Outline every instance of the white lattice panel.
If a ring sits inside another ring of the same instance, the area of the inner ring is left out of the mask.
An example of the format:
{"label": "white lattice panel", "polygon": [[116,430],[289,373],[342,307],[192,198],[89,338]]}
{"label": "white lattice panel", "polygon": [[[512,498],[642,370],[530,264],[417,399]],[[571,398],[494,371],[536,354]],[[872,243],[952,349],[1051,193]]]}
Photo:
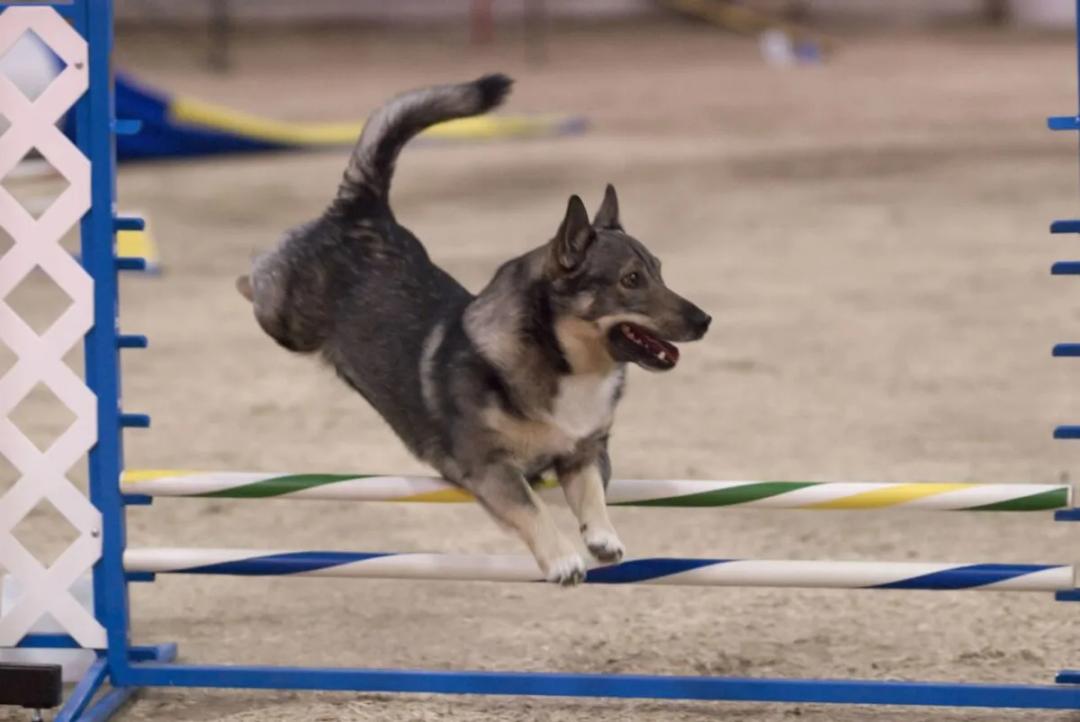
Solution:
{"label": "white lattice panel", "polygon": [[[0,300],[0,341],[13,350],[18,360],[0,379],[0,450],[20,476],[0,501],[0,570],[14,577],[21,592],[16,603],[0,617],[0,646],[13,645],[47,614],[84,647],[104,647],[105,630],[71,593],[71,585],[91,568],[101,553],[101,515],[67,476],[74,464],[83,458],[97,438],[95,398],[82,379],[63,362],[64,355],[80,341],[93,324],[93,280],[60,244],[61,238],[90,207],[90,161],[55,126],[87,89],[87,43],[52,8],[18,7],[0,12],[0,56],[26,32],[31,30],[65,62],[65,68],[35,100],[31,101],[0,72],[0,111],[11,125],[0,138],[0,179],[7,175],[31,149],[36,149],[70,184],[37,220],[0,184],[0,226],[12,237],[14,244],[0,259],[0,299],[6,296],[37,266],[73,299],[69,308],[39,336],[8,304]],[[76,416],[72,425],[42,452],[8,417],[12,410],[39,384],[45,385]],[[52,503],[79,535],[48,567],[38,560],[12,531],[38,504]]]}

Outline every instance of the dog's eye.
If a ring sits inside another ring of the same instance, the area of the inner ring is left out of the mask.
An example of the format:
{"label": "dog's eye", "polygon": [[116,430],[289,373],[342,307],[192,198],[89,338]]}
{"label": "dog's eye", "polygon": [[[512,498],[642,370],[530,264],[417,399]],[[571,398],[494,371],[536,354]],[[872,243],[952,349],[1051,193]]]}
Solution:
{"label": "dog's eye", "polygon": [[637,272],[630,272],[622,277],[621,282],[624,287],[629,288],[636,288],[640,286],[642,282],[641,275]]}

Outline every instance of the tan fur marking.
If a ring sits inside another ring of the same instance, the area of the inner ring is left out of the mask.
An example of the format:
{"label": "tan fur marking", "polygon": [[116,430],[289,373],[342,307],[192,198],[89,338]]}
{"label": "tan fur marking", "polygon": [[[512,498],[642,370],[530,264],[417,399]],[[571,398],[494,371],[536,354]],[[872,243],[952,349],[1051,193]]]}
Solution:
{"label": "tan fur marking", "polygon": [[243,297],[249,301],[253,301],[254,295],[253,289],[250,277],[249,275],[243,275],[236,278],[236,287],[238,291]]}
{"label": "tan fur marking", "polygon": [[625,553],[625,549],[616,532],[608,516],[605,491],[599,468],[595,464],[559,477],[568,504],[579,521],[583,540],[593,556],[601,561],[609,563],[619,561]]}
{"label": "tan fur marking", "polygon": [[575,374],[596,374],[605,375],[612,371],[616,365],[609,353],[605,333],[599,324],[572,317],[560,317],[554,325],[556,336],[572,369]]}
{"label": "tan fur marking", "polygon": [[529,460],[539,457],[569,454],[575,449],[578,439],[569,436],[552,424],[542,420],[526,420],[510,415],[495,407],[489,407],[484,411],[483,418],[488,428],[498,435],[510,452],[521,461]]}
{"label": "tan fur marking", "polygon": [[505,521],[516,530],[532,552],[545,575],[550,574],[559,561],[568,557],[576,557],[575,547],[559,530],[546,506],[530,488],[528,492],[535,505],[522,505],[506,511]]}
{"label": "tan fur marking", "polygon": [[563,488],[568,505],[582,526],[598,531],[602,530],[615,534],[608,515],[603,481],[598,468],[594,464],[560,478],[560,483]]}

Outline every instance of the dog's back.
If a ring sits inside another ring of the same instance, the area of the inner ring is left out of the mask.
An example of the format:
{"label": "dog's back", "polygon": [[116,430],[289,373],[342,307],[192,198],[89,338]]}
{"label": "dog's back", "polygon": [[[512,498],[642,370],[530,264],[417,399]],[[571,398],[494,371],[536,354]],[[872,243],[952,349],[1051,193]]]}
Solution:
{"label": "dog's back", "polygon": [[368,399],[415,451],[420,452],[424,411],[418,369],[425,339],[436,323],[459,312],[473,298],[460,284],[431,262],[421,243],[406,229],[397,224],[389,204],[389,190],[397,157],[405,143],[433,123],[484,113],[502,102],[512,82],[503,75],[488,75],[470,83],[440,86],[400,95],[374,113],[364,127],[333,202],[322,217],[289,231],[276,249],[256,259],[250,275],[238,279],[238,290],[253,302],[256,317],[263,330],[285,348],[299,352],[321,352],[342,378]]}

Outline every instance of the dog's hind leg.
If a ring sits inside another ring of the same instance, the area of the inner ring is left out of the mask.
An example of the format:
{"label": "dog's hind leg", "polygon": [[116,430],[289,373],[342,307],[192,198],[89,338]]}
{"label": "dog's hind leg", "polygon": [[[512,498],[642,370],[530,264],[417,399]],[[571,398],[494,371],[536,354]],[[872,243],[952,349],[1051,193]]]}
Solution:
{"label": "dog's hind leg", "polygon": [[608,516],[605,495],[605,479],[599,461],[594,461],[584,465],[558,470],[559,482],[562,487],[569,506],[579,521],[582,537],[591,554],[600,562],[615,563],[621,560],[624,554],[624,548]]}
{"label": "dog's hind leg", "polygon": [[515,531],[531,550],[547,580],[565,586],[576,585],[583,581],[586,573],[585,563],[572,544],[558,529],[548,509],[528,484],[520,472],[509,465],[490,466],[479,477],[463,480],[463,484],[497,521]]}

